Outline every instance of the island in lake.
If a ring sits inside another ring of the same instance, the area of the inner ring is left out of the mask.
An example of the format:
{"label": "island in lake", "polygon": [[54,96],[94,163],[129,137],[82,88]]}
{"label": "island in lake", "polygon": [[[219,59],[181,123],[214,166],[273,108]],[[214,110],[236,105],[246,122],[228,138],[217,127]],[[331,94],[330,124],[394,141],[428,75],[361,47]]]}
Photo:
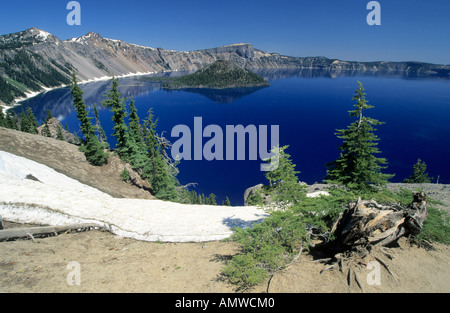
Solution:
{"label": "island in lake", "polygon": [[218,60],[212,64],[192,74],[179,77],[158,77],[142,78],[149,81],[162,82],[165,89],[183,89],[192,88],[223,89],[249,87],[262,87],[271,85],[265,79],[249,70],[241,67],[237,64],[235,62],[223,60]]}

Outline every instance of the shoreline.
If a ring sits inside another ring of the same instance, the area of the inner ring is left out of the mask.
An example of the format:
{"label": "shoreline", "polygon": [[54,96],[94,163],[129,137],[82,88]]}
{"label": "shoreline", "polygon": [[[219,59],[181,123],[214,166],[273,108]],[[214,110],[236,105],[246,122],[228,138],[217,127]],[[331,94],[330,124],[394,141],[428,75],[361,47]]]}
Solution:
{"label": "shoreline", "polygon": [[[10,109],[22,105],[21,101],[22,102],[33,98],[41,94],[45,94],[46,93],[60,88],[64,88],[68,86],[64,84],[58,86],[52,87],[43,87],[42,85],[43,90],[33,92],[25,93],[26,97],[16,98],[12,105],[0,104],[0,108],[4,108],[4,113]],[[123,78],[139,76],[145,76],[160,73],[155,71],[151,71],[149,72],[140,72],[124,74],[116,76],[110,76],[96,77],[78,82],[79,86],[80,85],[97,82],[110,80],[113,78]]]}

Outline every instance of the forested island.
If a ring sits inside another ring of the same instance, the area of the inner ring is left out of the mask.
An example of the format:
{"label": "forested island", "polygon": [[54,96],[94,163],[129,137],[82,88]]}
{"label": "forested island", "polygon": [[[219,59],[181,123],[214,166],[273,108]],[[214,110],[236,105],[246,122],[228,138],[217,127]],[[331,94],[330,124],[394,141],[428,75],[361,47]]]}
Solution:
{"label": "forested island", "polygon": [[246,87],[261,87],[271,85],[265,79],[247,69],[242,68],[237,64],[235,62],[223,60],[218,60],[212,64],[192,74],[179,77],[158,77],[142,78],[148,81],[160,82],[163,83],[163,88],[168,89],[202,88],[217,89],[239,88]]}

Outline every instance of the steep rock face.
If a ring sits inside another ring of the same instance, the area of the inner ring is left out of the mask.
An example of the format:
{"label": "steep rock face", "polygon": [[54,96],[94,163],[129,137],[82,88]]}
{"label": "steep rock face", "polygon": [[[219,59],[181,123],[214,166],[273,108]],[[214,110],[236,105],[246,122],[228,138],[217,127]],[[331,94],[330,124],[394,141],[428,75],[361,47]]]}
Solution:
{"label": "steep rock face", "polygon": [[316,69],[330,71],[332,76],[345,71],[363,73],[368,72],[377,74],[394,73],[405,73],[409,75],[428,75],[449,78],[450,66],[437,65],[415,62],[351,62],[319,57],[291,57],[257,50],[250,43],[234,44],[222,47],[186,52],[151,48],[128,43],[118,40],[104,38],[97,33],[91,32],[83,36],[64,41],[42,30],[32,28],[22,32],[0,36],[0,103],[12,104],[17,98],[24,97],[26,93],[40,91],[45,87],[54,87],[68,83],[72,71],[77,72],[79,79],[84,80],[130,74],[169,71],[196,71],[218,60],[230,60],[250,70],[273,69]]}

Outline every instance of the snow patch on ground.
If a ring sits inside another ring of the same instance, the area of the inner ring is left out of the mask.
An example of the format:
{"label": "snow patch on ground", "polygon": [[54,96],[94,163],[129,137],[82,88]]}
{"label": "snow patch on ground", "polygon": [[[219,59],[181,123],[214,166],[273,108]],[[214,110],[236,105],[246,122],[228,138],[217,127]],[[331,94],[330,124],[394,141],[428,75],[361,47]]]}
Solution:
{"label": "snow patch on ground", "polygon": [[[90,187],[59,173],[48,167],[30,160],[0,151],[0,217],[15,222],[49,225],[54,226],[81,223],[94,223],[107,228],[113,233],[125,237],[146,241],[181,242],[196,242],[220,240],[231,236],[233,227],[247,227],[257,222],[262,222],[267,215],[262,209],[254,207],[232,207],[187,205],[156,200],[124,199],[116,199],[94,188]],[[25,179],[30,174],[40,181]]]}

